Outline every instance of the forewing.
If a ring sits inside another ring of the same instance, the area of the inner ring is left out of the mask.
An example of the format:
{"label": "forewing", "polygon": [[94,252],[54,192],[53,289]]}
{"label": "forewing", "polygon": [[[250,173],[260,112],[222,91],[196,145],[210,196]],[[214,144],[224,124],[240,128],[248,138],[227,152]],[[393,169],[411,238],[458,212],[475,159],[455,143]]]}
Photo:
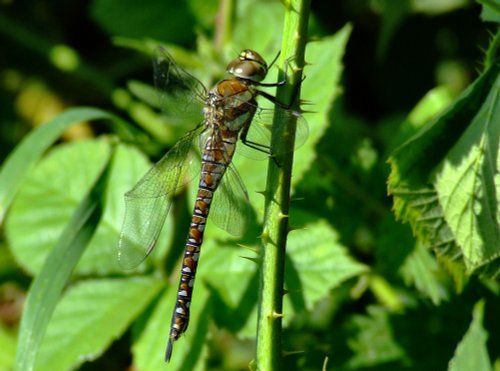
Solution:
{"label": "forewing", "polygon": [[209,218],[220,228],[225,230],[234,236],[242,236],[247,228],[250,215],[250,206],[247,192],[241,179],[238,173],[231,164],[227,169],[218,188],[215,192]]}
{"label": "forewing", "polygon": [[160,47],[157,51],[153,63],[155,85],[159,94],[160,104],[166,115],[174,118],[190,120],[194,122],[200,122],[202,118],[202,112],[204,100],[207,95],[206,89],[200,81],[177,64],[169,53],[164,48]]}
{"label": "forewing", "polygon": [[125,269],[134,269],[150,254],[155,245],[172,203],[172,197],[183,183],[190,181],[199,170],[194,168],[193,163],[198,155],[193,150],[193,142],[203,128],[201,126],[182,137],[161,160],[152,167],[136,185],[133,189],[125,194],[125,202],[126,206],[124,222],[120,236],[118,257],[120,266]]}

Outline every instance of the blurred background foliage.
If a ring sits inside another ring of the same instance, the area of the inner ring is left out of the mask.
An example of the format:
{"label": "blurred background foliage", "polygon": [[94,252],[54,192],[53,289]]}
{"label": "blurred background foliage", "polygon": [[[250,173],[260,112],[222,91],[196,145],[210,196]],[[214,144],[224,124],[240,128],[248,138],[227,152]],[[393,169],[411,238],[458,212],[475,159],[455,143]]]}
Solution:
{"label": "blurred background foliage", "polygon": [[[315,225],[314,232],[346,247],[356,269],[343,284],[327,286],[328,295],[314,297],[314,308],[304,305],[289,318],[284,337],[286,351],[306,351],[286,357],[286,369],[386,370],[391,369],[432,370],[459,368],[465,370],[500,369],[498,282],[475,277],[460,281],[438,262],[430,250],[415,240],[410,227],[395,220],[386,184],[389,175],[388,154],[454,100],[479,75],[494,28],[480,19],[481,5],[469,0],[358,0],[330,1],[316,0],[311,3],[310,39],[319,41],[342,31],[347,41],[342,62],[341,87],[329,112],[328,128],[316,145],[316,160],[306,168],[295,185],[296,220],[299,227],[316,218],[328,221]],[[239,1],[234,22],[240,25],[230,39],[216,20],[222,6],[217,0],[162,0],[26,1],[4,0],[0,6],[0,158],[4,160],[27,133],[72,106],[92,106],[110,111],[130,121],[155,140],[147,140],[143,149],[154,161],[187,129],[188,122],[168,128],[156,109],[152,83],[151,57],[158,43],[167,43],[177,60],[208,84],[221,76],[221,68],[240,46],[267,45],[266,55],[272,56],[279,48],[282,14],[279,3],[260,1]],[[0,368],[9,369],[14,359],[17,329],[24,299],[33,275],[43,262],[30,257],[30,250],[11,253],[10,239],[1,238],[0,256]],[[82,364],[81,369],[126,369],[131,362],[130,347],[136,332],[155,326],[146,315],[168,322],[172,303],[159,296],[153,302],[141,302],[130,317],[141,310],[145,312],[132,332],[117,328],[109,344],[102,344],[96,360]],[[252,355],[251,331],[233,323],[220,332],[214,331],[210,340],[208,363],[193,363],[202,368],[226,370],[245,369]],[[58,161],[67,161],[66,167],[78,166],[78,152],[70,152],[64,144],[112,133],[111,127],[98,123],[84,122],[67,130],[60,139]],[[216,308],[226,308],[218,314],[234,315],[223,304],[232,300],[230,286],[225,292],[211,288]],[[100,275],[105,269],[83,263],[79,274],[87,279]],[[101,140],[80,145],[98,158],[106,145]],[[322,239],[310,239],[301,244],[295,240],[290,247],[306,255],[311,243],[321,245]],[[139,296],[146,285],[160,291],[161,283],[152,279],[133,283]],[[130,288],[115,282],[101,285],[103,295]],[[137,163],[130,172],[143,173],[147,161],[129,157]],[[205,268],[215,267],[222,257],[206,255]],[[472,359],[482,368],[466,368],[468,351],[476,355]],[[139,358],[147,355],[138,342],[132,352]],[[168,334],[163,329],[157,340],[164,347]],[[112,308],[125,311],[128,304],[117,301]],[[85,289],[77,284],[68,296]],[[155,368],[143,360],[139,369]],[[47,176],[47,170],[40,170],[37,180]],[[71,182],[53,175],[56,183]],[[249,280],[248,287],[258,289],[255,281]],[[303,257],[310,264],[320,263],[309,257]],[[309,79],[321,85],[312,72]],[[244,179],[251,191],[253,180]],[[215,324],[224,323],[224,318],[215,318]],[[166,264],[176,270],[175,260]],[[121,171],[128,172],[125,159]],[[235,336],[236,328],[246,335]],[[120,273],[107,271],[111,278]],[[312,69],[317,60],[308,60]],[[194,328],[186,336],[195,337]],[[208,286],[217,284],[207,278]]]}

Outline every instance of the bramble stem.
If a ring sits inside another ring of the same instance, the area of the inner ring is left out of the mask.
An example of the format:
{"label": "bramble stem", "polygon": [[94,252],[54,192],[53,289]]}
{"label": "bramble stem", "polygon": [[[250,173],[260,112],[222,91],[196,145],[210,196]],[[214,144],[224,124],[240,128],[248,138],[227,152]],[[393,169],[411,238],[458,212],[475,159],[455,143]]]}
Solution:
{"label": "bramble stem", "polygon": [[[279,153],[277,157],[269,161],[266,190],[264,226],[262,237],[263,246],[261,252],[260,293],[257,336],[256,369],[261,370],[281,370],[282,346],[281,336],[282,330],[282,314],[284,287],[284,270],[290,198],[290,193],[293,157],[293,151],[287,151],[280,153],[279,148],[294,148],[296,123],[293,119],[288,122],[274,122],[271,143],[271,153]],[[285,77],[284,67],[280,70],[278,81],[285,79],[288,83],[277,88],[277,100],[281,102],[290,102],[302,79],[302,72],[304,64],[304,55],[307,38],[307,27],[310,4],[310,0],[289,0],[285,2],[287,8],[285,18],[283,37],[279,66],[288,65]],[[298,108],[299,102],[298,95],[293,108]]]}

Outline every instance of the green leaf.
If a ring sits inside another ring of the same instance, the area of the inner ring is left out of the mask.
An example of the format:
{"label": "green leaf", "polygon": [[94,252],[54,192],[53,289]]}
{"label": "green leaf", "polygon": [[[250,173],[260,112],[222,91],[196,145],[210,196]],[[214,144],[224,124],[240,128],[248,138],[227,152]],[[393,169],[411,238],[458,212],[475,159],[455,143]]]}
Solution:
{"label": "green leaf", "polygon": [[100,119],[109,119],[118,125],[115,127],[120,130],[123,136],[128,136],[128,124],[116,116],[101,110],[92,108],[73,108],[64,112],[27,135],[5,161],[0,172],[0,224],[1,224],[9,206],[26,176],[45,150],[50,147],[63,132],[66,128],[79,122]]}
{"label": "green leaf", "polygon": [[[232,54],[225,57],[234,58],[235,51],[250,48],[256,50],[263,55],[272,54],[276,54],[279,50],[279,35],[281,35],[282,27],[281,23],[284,15],[284,6],[278,2],[272,1],[243,0],[236,3],[237,7],[236,12],[237,16],[235,21],[233,41],[231,45],[227,45],[227,52]],[[251,18],[247,15],[251,13]]]}
{"label": "green leaf", "polygon": [[[132,350],[134,357],[134,363],[139,370],[146,371],[156,371],[165,367],[164,357],[170,329],[170,316],[173,310],[177,294],[177,285],[171,284],[162,294],[155,306],[140,336],[134,344]],[[179,340],[174,343],[174,348],[170,362],[179,370],[204,370],[207,354],[207,349],[204,345],[208,326],[209,303],[207,290],[203,288],[203,282],[198,282],[196,290],[196,296],[193,300],[188,330]]]}
{"label": "green leaf", "polygon": [[15,336],[6,329],[3,324],[0,324],[0,369],[5,370],[11,370],[13,366],[14,362],[14,358],[16,346],[16,340]]}
{"label": "green leaf", "polygon": [[439,86],[432,89],[426,93],[412,110],[404,122],[400,124],[398,132],[396,134],[391,128],[390,139],[390,145],[393,147],[400,146],[414,135],[431,120],[444,111],[447,107],[453,103],[453,98],[456,98],[450,88],[446,86]]}
{"label": "green leaf", "polygon": [[443,284],[444,278],[435,258],[425,247],[417,243],[412,253],[407,258],[401,267],[401,273],[407,285],[414,284],[417,290],[431,299],[434,304],[437,305],[444,300],[448,300],[448,292],[446,288]]}
{"label": "green leaf", "polygon": [[[345,248],[338,241],[338,234],[324,221],[312,221],[311,216],[295,214],[294,223],[309,221],[304,227],[290,233],[287,246],[286,289],[290,291],[285,297],[285,324],[293,318],[291,314],[312,309],[318,300],[327,296],[331,290],[345,281],[366,271],[366,266],[353,260],[347,253]],[[233,315],[222,315],[225,326],[239,332],[242,336],[254,336],[255,330],[256,313],[255,308],[258,294],[257,290],[258,286],[256,274],[257,264],[250,260],[242,257],[253,258],[257,257],[252,250],[238,248],[235,243],[211,240],[205,241],[197,280],[207,282],[214,289],[229,308],[227,312]]]}
{"label": "green leaf", "polygon": [[[287,244],[287,254],[289,258],[286,268],[286,289],[291,292],[285,298],[293,307],[295,312],[302,309],[311,310],[318,301],[328,295],[331,289],[336,288],[343,282],[367,271],[368,267],[354,260],[347,252],[347,248],[340,243],[338,233],[324,220],[317,220],[306,224],[300,229],[295,230],[289,234]],[[303,220],[307,220],[314,217],[310,215],[305,216],[295,213],[292,222],[301,226]],[[298,306],[301,302],[305,303],[305,309]]]}
{"label": "green leaf", "polygon": [[[394,195],[394,207],[397,217],[410,222],[414,231],[421,240],[431,245],[460,282],[461,273],[456,264],[466,264],[470,273],[482,266],[494,273],[499,263],[492,260],[499,245],[498,212],[490,210],[498,210],[496,197],[499,180],[490,167],[498,168],[498,142],[499,132],[496,105],[497,90],[495,86],[500,68],[494,65],[484,73],[442,114],[423,128],[415,135],[393,153],[389,159],[392,169],[389,181],[389,192]],[[463,260],[456,261],[463,255]]]}
{"label": "green leaf", "polygon": [[482,3],[483,8],[481,12],[481,20],[486,21],[500,23],[500,1],[498,0],[477,0],[481,5]]}
{"label": "green leaf", "polygon": [[[500,179],[498,172],[500,165],[499,139],[500,135],[500,99],[499,92],[500,74],[492,85],[491,90],[484,102],[480,105],[478,111],[463,134],[447,154],[437,172],[433,182],[443,211],[443,216],[463,254],[464,261],[469,273],[484,265],[492,263],[500,254],[500,213],[499,209]],[[500,267],[497,260],[496,266]]]}
{"label": "green leaf", "polygon": [[[144,371],[151,370],[158,370],[164,368],[164,355],[168,339],[170,327],[170,321],[169,316],[176,300],[171,295],[176,289],[175,284],[170,284],[166,290],[162,290],[160,294],[159,299],[155,304],[154,308],[149,314],[146,324],[140,330],[140,335],[134,342],[132,346],[133,360],[133,364],[139,369]],[[174,358],[177,352],[173,351]],[[141,319],[139,319],[138,324],[141,324]],[[186,336],[188,338],[189,332]]]}
{"label": "green leaf", "polygon": [[174,0],[147,0],[141,3],[131,0],[120,1],[116,0],[97,0],[92,3],[91,11],[92,17],[106,32],[113,36],[140,37],[146,37],[167,40],[171,42],[186,43],[194,39],[194,32],[195,20],[186,2],[180,3]]}
{"label": "green leaf", "polygon": [[325,132],[329,124],[329,114],[334,101],[341,92],[340,79],[343,69],[342,59],[344,54],[346,45],[352,29],[352,25],[348,24],[332,36],[316,41],[309,42],[306,49],[305,61],[311,65],[307,66],[304,73],[306,77],[302,84],[301,91],[301,98],[312,103],[311,107],[306,105],[302,108],[313,112],[303,114],[309,125],[309,138],[303,147],[299,148],[295,154],[292,183],[296,184],[310,168],[316,157],[314,149],[316,145]]}
{"label": "green leaf", "polygon": [[127,86],[130,91],[134,96],[151,106],[156,108],[161,109],[158,92],[154,87],[148,84],[144,83],[140,81],[132,80],[128,80]]}
{"label": "green leaf", "polygon": [[480,301],[475,304],[473,311],[473,320],[466,334],[456,348],[454,356],[450,361],[448,369],[450,371],[465,371],[474,370],[489,371],[493,369],[489,359],[487,343],[488,333],[483,327],[484,307],[484,301]]}
{"label": "green leaf", "polygon": [[[19,264],[26,270],[34,274],[40,270],[48,253],[53,247],[73,212],[89,189],[105,163],[110,150],[109,143],[105,140],[89,140],[56,146],[27,177],[13,205],[6,223],[6,234],[13,254]],[[124,201],[123,196],[147,170],[150,165],[143,155],[130,147],[118,146],[114,158],[106,191],[106,208],[98,228],[76,269],[78,273],[87,275],[94,274],[123,273],[116,260],[118,239],[123,221],[124,209]]]}
{"label": "green leaf", "polygon": [[377,55],[380,60],[384,58],[390,45],[390,41],[391,41],[400,24],[409,16],[411,9],[411,2],[408,0],[383,0],[379,3],[382,7],[381,29],[377,47]]}
{"label": "green leaf", "polygon": [[94,186],[74,213],[69,223],[61,235],[56,245],[47,257],[40,273],[32,283],[25,306],[20,326],[15,368],[17,370],[32,370],[34,366],[34,361],[37,354],[48,323],[59,297],[71,274],[96,229],[102,214],[102,198],[109,170],[109,161]]}
{"label": "green leaf", "polygon": [[189,6],[192,13],[196,18],[199,24],[207,29],[211,29],[213,27],[214,21],[218,15],[221,5],[218,0],[188,0]]}
{"label": "green leaf", "polygon": [[357,315],[353,316],[352,321],[354,328],[358,331],[356,337],[348,340],[348,344],[355,354],[348,362],[346,366],[350,369],[355,369],[380,365],[391,362],[405,360],[407,356],[404,350],[398,343],[394,337],[388,311],[383,308],[375,306],[369,306],[367,309],[368,314],[365,316]]}
{"label": "green leaf", "polygon": [[[313,112],[303,114],[309,125],[309,136],[304,145],[298,149],[294,155],[293,184],[297,184],[305,173],[309,170],[316,157],[315,146],[325,132],[329,124],[329,112],[334,100],[340,93],[340,78],[343,68],[341,63],[347,41],[351,31],[352,27],[347,25],[334,35],[318,41],[310,42],[306,50],[306,62],[312,64],[305,69],[306,78],[302,84],[301,93],[301,98],[314,104],[310,106],[304,105],[303,110],[312,110]],[[239,156],[237,150],[234,162],[247,187],[253,205],[259,209],[263,207],[263,198],[254,192],[264,190],[266,179],[265,162]]]}
{"label": "green leaf", "polygon": [[85,361],[95,359],[104,352],[114,340],[121,336],[138,314],[142,312],[145,308],[158,293],[164,283],[161,279],[150,277],[135,277],[124,279],[106,279],[82,281],[70,288],[58,305],[51,320],[36,362],[36,370],[61,370],[74,369]]}
{"label": "green leaf", "polygon": [[461,8],[464,8],[470,4],[468,0],[452,0],[440,1],[418,0],[412,1],[412,5],[414,12],[416,12],[431,15],[435,15],[445,13],[449,13]]}
{"label": "green leaf", "polygon": [[32,274],[39,272],[43,265],[46,257],[53,247],[79,204],[93,184],[105,165],[110,153],[110,146],[104,141],[97,142],[87,141],[62,145],[55,148],[27,177],[14,202],[6,222],[6,235],[13,254],[19,265]]}
{"label": "green leaf", "polygon": [[[252,329],[245,335],[255,336],[256,320],[256,314],[255,310],[258,297],[256,276],[257,265],[246,257],[255,258],[254,252],[244,247],[238,245],[236,241],[227,240],[223,241],[215,239],[213,236],[205,241],[200,264],[197,275],[197,287],[195,291],[195,296],[200,295],[200,290],[206,295],[211,291],[217,294],[218,298],[223,304],[214,314],[217,323],[233,332],[241,333],[242,329]],[[257,241],[254,235],[254,239],[250,237],[253,241]]]}

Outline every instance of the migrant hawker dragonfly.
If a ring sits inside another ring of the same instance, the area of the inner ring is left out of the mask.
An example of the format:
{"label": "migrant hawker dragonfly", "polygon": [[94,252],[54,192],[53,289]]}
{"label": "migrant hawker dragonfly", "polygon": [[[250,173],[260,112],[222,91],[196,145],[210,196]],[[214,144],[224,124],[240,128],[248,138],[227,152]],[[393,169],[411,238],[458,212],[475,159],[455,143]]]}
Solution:
{"label": "migrant hawker dragonfly", "polygon": [[[240,178],[231,163],[238,139],[254,151],[270,154],[268,143],[260,143],[260,138],[265,141],[266,135],[258,134],[264,125],[270,125],[274,116],[281,116],[284,120],[291,116],[297,121],[298,147],[307,137],[307,124],[301,115],[259,88],[281,85],[285,82],[263,83],[269,68],[265,61],[257,52],[248,49],[243,51],[227,67],[228,78],[219,82],[208,92],[201,82],[177,65],[169,54],[163,50],[159,51],[154,63],[156,86],[165,97],[165,110],[188,116],[192,115],[197,102],[203,104],[201,123],[193,130],[184,135],[159,162],[154,165],[125,197],[126,212],[119,244],[119,263],[126,269],[132,269],[138,266],[153,249],[172,204],[172,197],[196,171],[199,175],[199,186],[186,242],[179,284],[165,357],[167,363],[172,355],[173,344],[187,328],[195,278],[205,227],[209,213],[213,222],[234,235],[243,235],[248,198]],[[260,95],[276,105],[272,110],[257,107],[257,99]],[[201,153],[201,169],[193,164],[197,156],[193,148],[198,139]]]}

